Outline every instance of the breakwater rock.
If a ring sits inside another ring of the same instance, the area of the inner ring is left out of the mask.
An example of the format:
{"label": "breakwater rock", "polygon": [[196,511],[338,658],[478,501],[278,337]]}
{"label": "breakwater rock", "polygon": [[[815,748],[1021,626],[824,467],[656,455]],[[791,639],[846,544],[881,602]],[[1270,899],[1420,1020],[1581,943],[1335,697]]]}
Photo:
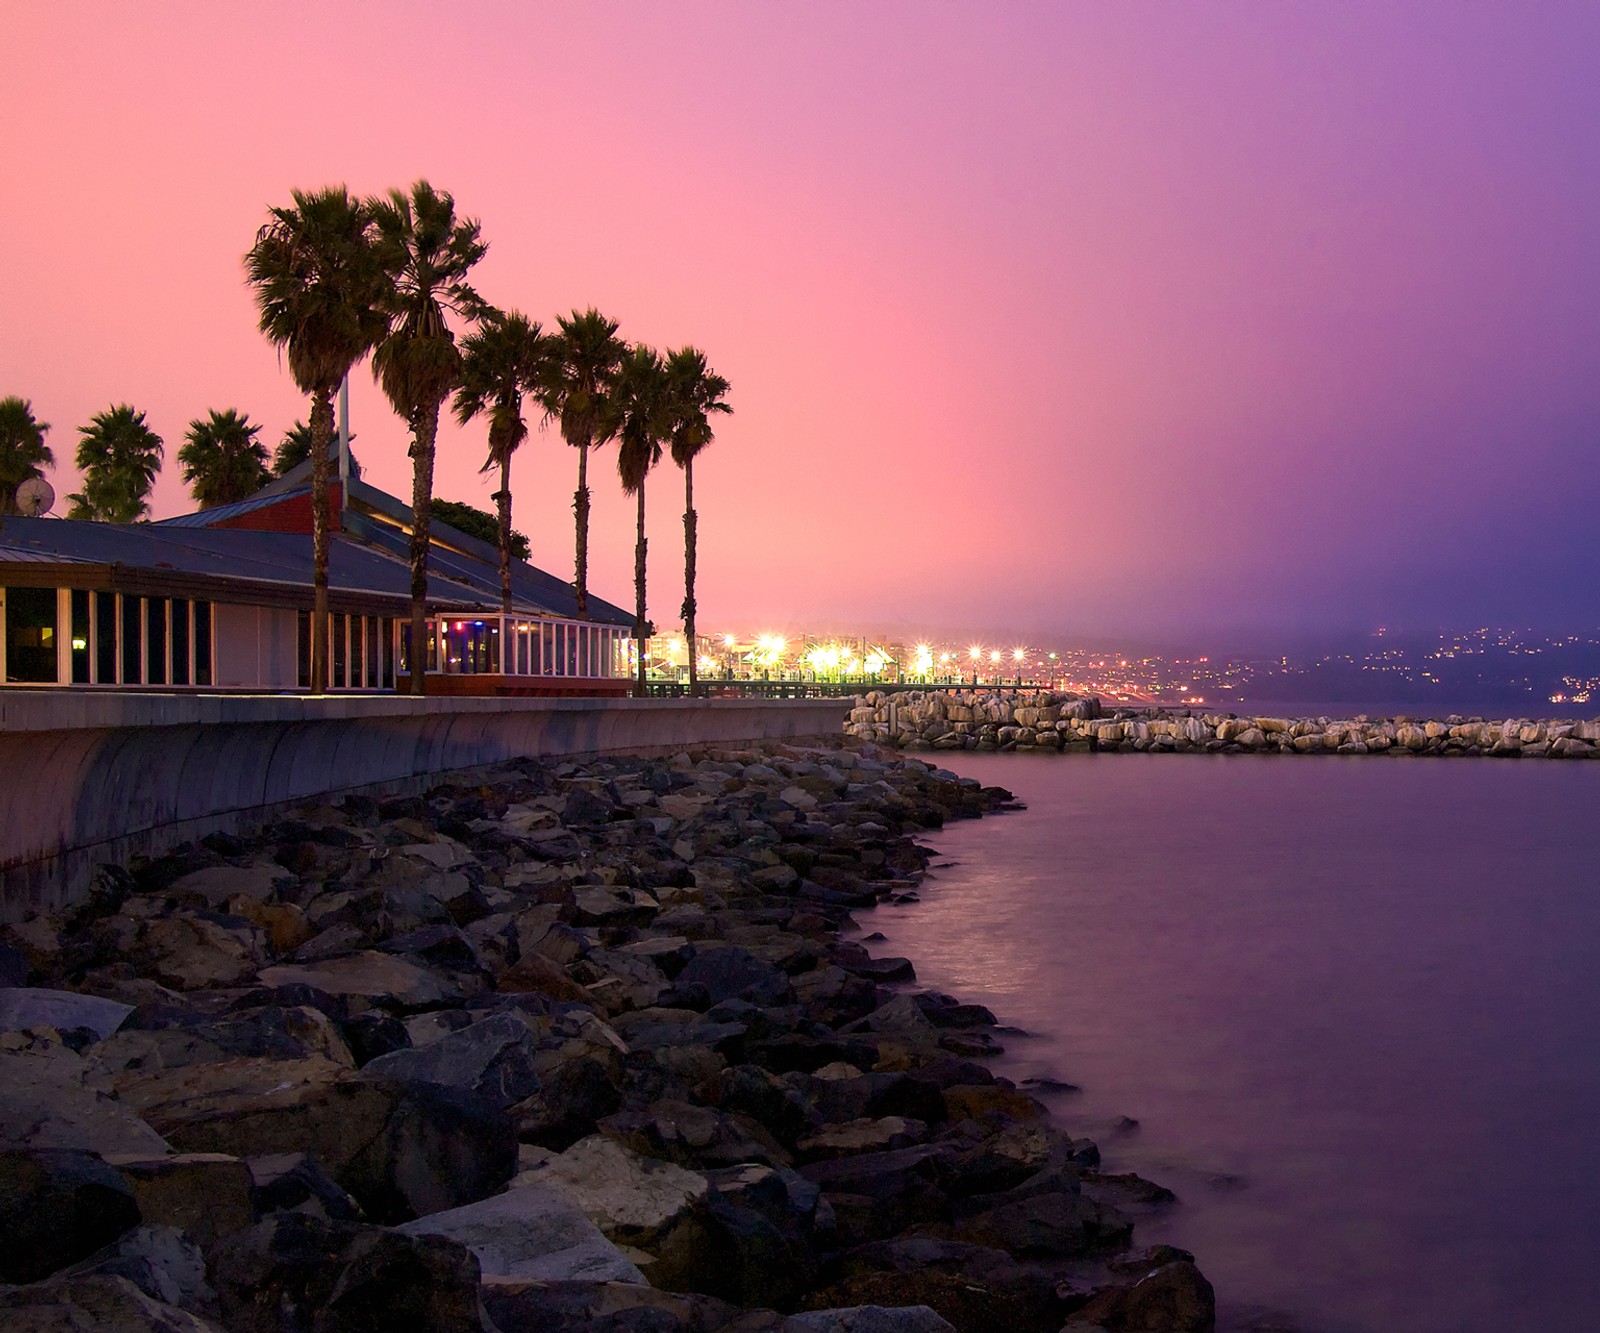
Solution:
{"label": "breakwater rock", "polygon": [[305,808],[249,839],[216,834],[155,860],[104,869],[86,902],[0,928],[0,1284],[0,1325],[11,1331],[101,1327],[125,1333],[364,1333],[385,1328],[456,1333],[858,1333],[1087,1327],[1211,1329],[1212,1291],[1187,1254],[1166,1247],[1130,1253],[1132,1220],[1170,1195],[1135,1176],[1101,1174],[1096,1147],[1053,1126],[1043,1105],[984,1065],[1000,1048],[992,1013],[916,987],[910,960],[873,956],[852,937],[852,911],[913,894],[930,858],[916,832],[1005,806],[1008,794],[880,750],[840,746],[506,765],[409,797]]}
{"label": "breakwater rock", "polygon": [[896,693],[874,692],[857,698],[845,724],[847,735],[906,750],[1044,750],[1079,754],[1094,751],[1381,755],[1600,758],[1600,720],[1483,719],[1452,715],[1442,719],[1258,716],[1187,709],[1107,707],[1094,697],[1047,691],[913,691]]}

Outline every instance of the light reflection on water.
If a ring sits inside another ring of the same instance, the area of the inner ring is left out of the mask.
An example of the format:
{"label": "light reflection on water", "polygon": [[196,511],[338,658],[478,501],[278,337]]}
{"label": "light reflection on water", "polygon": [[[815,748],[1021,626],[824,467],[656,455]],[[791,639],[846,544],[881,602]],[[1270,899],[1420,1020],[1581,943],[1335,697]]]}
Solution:
{"label": "light reflection on water", "polygon": [[[1252,1307],[1287,1310],[1304,1330],[1440,1333],[1519,1329],[1577,1333],[1600,1328],[1600,1291],[1591,1274],[1600,1246],[1600,838],[1600,763],[1117,755],[1069,756],[939,755],[961,774],[1012,788],[1029,811],[956,825],[924,839],[955,865],[929,875],[918,903],[861,914],[861,926],[889,937],[874,950],[913,957],[922,983],[984,1004],[1034,1036],[1010,1040],[1001,1073],[1066,1079],[1084,1090],[1051,1103],[1066,1126],[1094,1133],[1114,1168],[1137,1170],[1175,1188],[1183,1203],[1140,1235],[1193,1248],[1235,1327]],[[1131,1134],[1113,1128],[1124,1114],[1141,1122]]]}

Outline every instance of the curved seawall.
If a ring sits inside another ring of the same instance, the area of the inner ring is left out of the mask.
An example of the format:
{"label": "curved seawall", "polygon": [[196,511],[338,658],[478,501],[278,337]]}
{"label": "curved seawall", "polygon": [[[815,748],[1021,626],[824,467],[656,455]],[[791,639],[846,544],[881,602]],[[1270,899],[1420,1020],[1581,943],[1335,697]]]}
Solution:
{"label": "curved seawall", "polygon": [[437,775],[520,757],[669,752],[693,746],[807,738],[838,733],[849,701],[502,699],[462,698],[126,695],[20,691],[0,696],[0,920],[15,919],[32,906],[62,907],[85,893],[96,865],[160,851],[209,832],[247,827],[284,805],[379,785],[388,790],[425,786]]}

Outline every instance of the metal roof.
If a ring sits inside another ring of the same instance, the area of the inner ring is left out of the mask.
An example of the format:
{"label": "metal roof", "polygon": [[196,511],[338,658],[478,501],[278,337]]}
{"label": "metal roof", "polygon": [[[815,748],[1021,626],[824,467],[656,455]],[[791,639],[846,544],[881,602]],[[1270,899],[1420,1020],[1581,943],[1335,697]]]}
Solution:
{"label": "metal roof", "polygon": [[[291,473],[244,501],[152,523],[117,525],[59,519],[5,518],[0,566],[6,563],[71,563],[139,570],[154,578],[166,574],[277,585],[287,591],[311,588],[313,542],[309,534],[220,527],[214,525],[310,490]],[[329,581],[332,592],[410,601],[409,537],[410,505],[352,477],[342,530],[330,534]],[[501,600],[498,549],[435,519],[430,524],[429,603],[447,610],[498,610]],[[574,586],[522,561],[512,560],[513,609],[568,618],[577,616]],[[633,623],[629,613],[591,594],[587,614],[593,622],[626,627]]]}

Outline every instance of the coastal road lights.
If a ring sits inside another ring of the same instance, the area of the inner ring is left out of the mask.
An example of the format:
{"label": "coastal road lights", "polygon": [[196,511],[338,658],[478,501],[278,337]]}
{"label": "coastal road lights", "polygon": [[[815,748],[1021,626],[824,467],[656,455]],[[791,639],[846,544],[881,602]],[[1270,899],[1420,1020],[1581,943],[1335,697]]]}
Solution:
{"label": "coastal road lights", "polygon": [[982,654],[981,646],[975,644],[969,647],[969,657],[971,661],[972,683],[975,688],[978,683],[978,665],[981,660]]}
{"label": "coastal road lights", "polygon": [[1020,687],[1022,677],[1022,666],[1025,656],[1025,650],[1019,647],[1012,650],[1012,656],[1017,672],[1017,682]]}

